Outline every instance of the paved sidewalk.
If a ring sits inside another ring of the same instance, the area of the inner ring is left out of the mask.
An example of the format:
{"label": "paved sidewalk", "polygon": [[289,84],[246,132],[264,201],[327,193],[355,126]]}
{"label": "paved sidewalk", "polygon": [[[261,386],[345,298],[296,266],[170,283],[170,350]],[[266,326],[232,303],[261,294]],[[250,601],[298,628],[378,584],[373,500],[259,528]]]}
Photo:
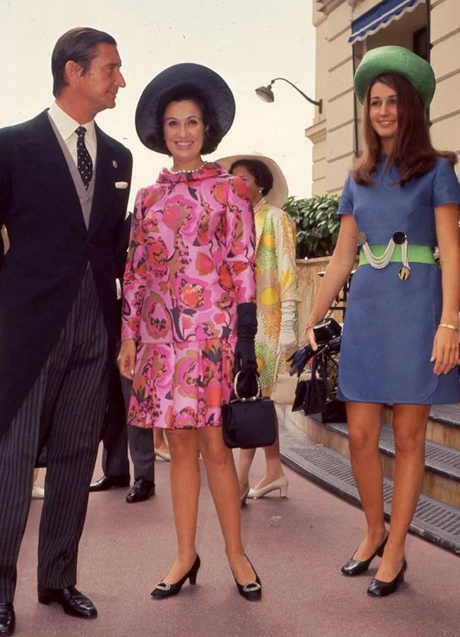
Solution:
{"label": "paved sidewalk", "polygon": [[[340,575],[340,566],[353,552],[363,533],[363,519],[360,510],[328,493],[287,468],[290,484],[288,498],[282,500],[272,494],[261,500],[249,501],[242,514],[246,549],[264,584],[263,601],[251,604],[239,596],[227,565],[217,521],[204,476],[199,522],[198,548],[202,561],[196,588],[185,585],[178,597],[160,601],[150,599],[151,589],[167,572],[176,550],[169,491],[169,464],[157,461],[157,495],[148,502],[128,505],[124,500],[127,488],[91,495],[87,521],[80,549],[78,587],[92,598],[100,614],[96,620],[87,621],[66,616],[57,605],[46,607],[36,602],[36,566],[37,532],[41,502],[34,501],[20,557],[16,603],[18,637],[122,637],[341,637],[375,637],[388,635],[410,637],[458,637],[460,633],[460,562],[458,558],[418,538],[409,537],[407,552],[408,564],[407,579],[396,595],[380,600],[368,598],[366,589],[375,567],[366,575],[353,579]],[[253,472],[255,482],[262,471],[262,454],[259,450]],[[94,476],[101,476],[99,463]]]}

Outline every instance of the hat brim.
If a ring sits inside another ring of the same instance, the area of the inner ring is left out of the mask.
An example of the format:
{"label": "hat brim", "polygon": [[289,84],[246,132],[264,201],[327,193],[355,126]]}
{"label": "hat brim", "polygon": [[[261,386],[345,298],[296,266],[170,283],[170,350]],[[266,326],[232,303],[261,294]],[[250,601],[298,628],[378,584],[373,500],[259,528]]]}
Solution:
{"label": "hat brim", "polygon": [[145,88],[139,100],[136,110],[135,119],[136,131],[142,143],[149,148],[158,152],[165,153],[164,145],[160,145],[164,133],[160,129],[157,115],[160,103],[172,90],[182,88],[192,88],[197,91],[215,114],[223,137],[231,127],[235,116],[235,101],[231,90],[222,77],[207,67],[192,63],[182,63],[169,67],[154,77]]}
{"label": "hat brim", "polygon": [[368,51],[363,58],[356,71],[354,78],[354,84],[355,92],[360,102],[364,102],[367,89],[371,82],[377,77],[386,73],[395,73],[403,77],[411,83],[417,91],[426,109],[431,102],[436,88],[436,83],[434,73],[431,67],[425,60],[408,49],[397,46],[383,46]]}
{"label": "hat brim", "polygon": [[261,154],[253,153],[254,154],[235,155],[216,160],[219,163],[229,172],[233,163],[240,160],[255,160],[263,162],[271,171],[273,178],[273,187],[265,197],[269,203],[280,208],[286,203],[289,195],[289,191],[287,181],[279,165],[272,159]]}

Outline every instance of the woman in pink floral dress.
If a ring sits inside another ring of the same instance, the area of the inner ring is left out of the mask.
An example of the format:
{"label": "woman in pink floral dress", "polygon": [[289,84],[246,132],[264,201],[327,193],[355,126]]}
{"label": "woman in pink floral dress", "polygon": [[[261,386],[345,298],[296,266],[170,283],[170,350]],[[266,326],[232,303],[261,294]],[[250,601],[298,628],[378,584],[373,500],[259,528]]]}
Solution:
{"label": "woman in pink floral dress", "polygon": [[128,419],[131,426],[165,428],[170,448],[172,495],[178,546],[178,556],[170,571],[151,593],[155,599],[177,594],[187,579],[194,585],[200,564],[195,544],[200,477],[198,454],[202,453],[209,485],[224,537],[227,557],[240,594],[248,600],[261,599],[261,583],[244,552],[240,528],[239,487],[232,454],[224,445],[221,427],[221,405],[230,398],[234,367],[245,371],[255,369],[254,337],[257,328],[255,306],[254,235],[251,205],[244,184],[231,176],[219,164],[202,162],[201,154],[213,151],[232,124],[234,113],[233,95],[225,82],[211,70],[196,64],[180,64],[165,70],[146,87],[136,110],[136,126],[141,141],[149,148],[172,156],[173,169],[163,169],[154,185],[140,190],[137,197],[124,283],[123,333],[119,362],[122,374],[134,381]]}

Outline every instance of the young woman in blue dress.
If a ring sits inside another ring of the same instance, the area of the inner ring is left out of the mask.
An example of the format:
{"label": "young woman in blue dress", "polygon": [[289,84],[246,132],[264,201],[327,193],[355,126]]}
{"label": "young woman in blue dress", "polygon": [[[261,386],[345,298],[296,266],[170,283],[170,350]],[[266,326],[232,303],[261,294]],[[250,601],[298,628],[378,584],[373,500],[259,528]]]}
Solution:
{"label": "young woman in blue dress", "polygon": [[[378,570],[367,591],[370,596],[381,597],[395,592],[402,581],[407,567],[405,540],[422,488],[424,469],[425,434],[431,404],[459,402],[457,329],[460,298],[460,266],[458,224],[460,189],[453,167],[457,160],[454,153],[436,151],[431,144],[425,113],[435,91],[434,73],[428,63],[403,47],[386,46],[368,51],[354,75],[355,93],[364,106],[363,120],[364,152],[356,162],[345,184],[340,203],[341,226],[337,244],[307,324],[306,339],[316,350],[313,325],[323,317],[354,267],[359,245],[359,264],[352,282],[343,334],[339,380],[339,398],[346,402],[351,462],[367,524],[367,533],[352,557],[342,568],[343,575],[355,576],[365,572],[376,555],[382,557]],[[396,455],[390,531],[384,525],[383,474],[378,447],[384,404],[392,404]],[[440,268],[434,263],[433,250],[437,245],[440,255]]]}

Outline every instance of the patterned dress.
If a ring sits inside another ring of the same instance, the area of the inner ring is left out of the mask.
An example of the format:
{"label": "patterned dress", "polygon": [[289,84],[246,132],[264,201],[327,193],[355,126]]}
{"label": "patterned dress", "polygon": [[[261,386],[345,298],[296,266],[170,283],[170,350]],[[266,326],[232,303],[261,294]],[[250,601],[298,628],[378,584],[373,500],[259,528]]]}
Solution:
{"label": "patterned dress", "polygon": [[295,223],[285,211],[268,203],[255,213],[256,241],[256,274],[258,331],[256,337],[256,352],[261,385],[264,395],[269,394],[275,379],[275,368],[278,355],[278,344],[281,321],[281,302],[286,301],[300,301],[296,273],[295,251],[296,247]]}
{"label": "patterned dress", "polygon": [[238,303],[255,302],[254,234],[252,208],[243,182],[231,176],[219,164],[207,163],[194,173],[173,174],[164,168],[155,185],[140,190],[137,196],[124,282],[123,320],[122,339],[136,339],[137,351],[133,388],[127,421],[134,426],[176,429],[221,426],[221,404],[229,399],[232,386],[232,367],[234,358],[236,310]]}

